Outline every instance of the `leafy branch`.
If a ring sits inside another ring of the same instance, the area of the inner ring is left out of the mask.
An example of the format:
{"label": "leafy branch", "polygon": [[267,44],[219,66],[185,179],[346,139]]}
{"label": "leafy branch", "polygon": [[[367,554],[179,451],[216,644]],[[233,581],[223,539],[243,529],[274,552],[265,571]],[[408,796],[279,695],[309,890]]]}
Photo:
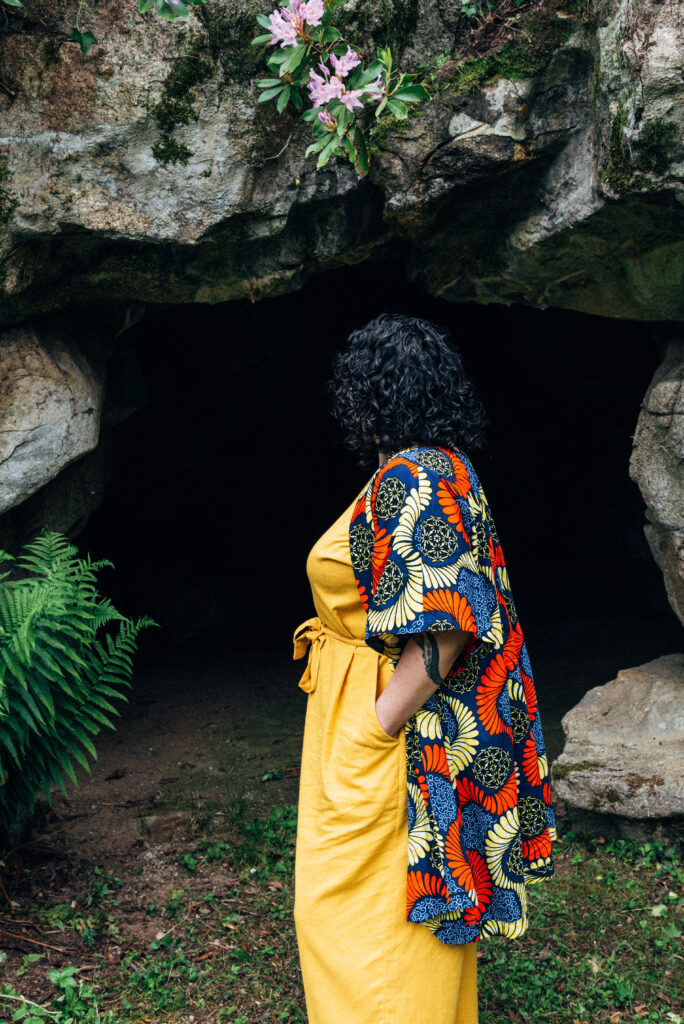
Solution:
{"label": "leafy branch", "polygon": [[[367,173],[369,162],[367,140],[361,121],[372,110],[376,119],[386,110],[396,118],[403,119],[408,116],[407,104],[429,99],[430,95],[423,86],[412,82],[417,75],[395,71],[390,47],[376,49],[377,58],[364,67],[362,52],[347,41],[338,27],[332,24],[335,11],[347,0],[290,0],[269,15],[257,15],[258,25],[269,30],[252,39],[252,45],[269,45],[278,48],[266,57],[266,66],[278,76],[259,80],[256,84],[262,91],[258,102],[275,100],[277,112],[282,113],[289,103],[300,113],[301,119],[311,123],[314,140],[306,150],[306,156],[317,154],[316,168],[322,168],[333,155],[349,158],[360,177]],[[305,109],[306,100],[311,100],[312,106]]]}

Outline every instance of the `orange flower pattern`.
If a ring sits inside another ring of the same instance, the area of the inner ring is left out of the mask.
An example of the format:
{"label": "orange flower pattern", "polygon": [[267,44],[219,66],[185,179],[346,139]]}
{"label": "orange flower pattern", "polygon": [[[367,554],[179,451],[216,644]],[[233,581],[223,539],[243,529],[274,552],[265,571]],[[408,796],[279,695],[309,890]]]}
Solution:
{"label": "orange flower pattern", "polygon": [[510,588],[505,561],[487,499],[473,465],[463,452],[439,447],[415,447],[396,454],[377,470],[355,507],[349,530],[350,551],[360,598],[367,613],[366,642],[396,663],[410,634],[459,628],[472,634],[440,688],[406,724],[409,854],[407,886],[407,920],[422,923],[446,944],[464,944],[491,935],[518,938],[527,930],[527,886],[554,875],[552,844],[557,835],[545,746],[531,666]]}

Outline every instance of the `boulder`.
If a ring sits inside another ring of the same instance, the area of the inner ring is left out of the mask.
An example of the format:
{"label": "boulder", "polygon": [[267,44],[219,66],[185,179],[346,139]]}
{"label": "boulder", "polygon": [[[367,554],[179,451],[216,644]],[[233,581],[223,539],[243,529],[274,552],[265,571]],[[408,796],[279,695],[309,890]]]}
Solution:
{"label": "boulder", "polygon": [[103,396],[103,381],[82,351],[55,328],[38,332],[31,324],[5,331],[0,338],[0,513],[19,504],[54,478],[65,467],[96,447],[98,443],[101,407]]}
{"label": "boulder", "polygon": [[668,346],[664,361],[657,370],[644,398],[637,424],[630,461],[630,476],[638,484],[647,507],[647,522],[644,531],[655,560],[663,573],[669,602],[676,615],[684,624],[684,340],[674,339]]}
{"label": "boulder", "polygon": [[579,703],[564,715],[561,723],[566,739],[564,750],[552,764],[553,791],[572,819],[582,818],[582,813],[639,820],[681,819],[684,814],[684,654],[670,654],[633,668],[621,670],[616,679],[588,691]]}

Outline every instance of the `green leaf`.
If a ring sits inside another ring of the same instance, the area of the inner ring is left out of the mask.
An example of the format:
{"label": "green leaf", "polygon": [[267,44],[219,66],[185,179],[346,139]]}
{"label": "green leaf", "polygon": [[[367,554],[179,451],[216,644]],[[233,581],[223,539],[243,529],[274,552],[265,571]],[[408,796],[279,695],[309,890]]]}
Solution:
{"label": "green leaf", "polygon": [[304,121],[312,122],[317,118],[317,113],[314,109],[310,108],[303,112],[300,119]]}
{"label": "green leaf", "polygon": [[276,105],[277,110],[280,114],[283,111],[290,97],[291,88],[288,84],[281,92],[278,98]]}
{"label": "green leaf", "polygon": [[261,45],[270,41],[270,34],[263,34],[253,38],[250,45]]}
{"label": "green leaf", "polygon": [[79,43],[84,56],[86,57],[92,44],[96,44],[97,40],[94,34],[89,30],[82,33],[77,29],[73,27],[70,40]]}
{"label": "green leaf", "polygon": [[354,76],[352,80],[352,87],[355,88],[365,85],[376,79],[383,70],[383,63],[379,60],[375,60],[363,71],[358,74],[358,77]]}
{"label": "green leaf", "polygon": [[402,101],[392,98],[388,98],[387,105],[392,114],[398,118],[403,119],[407,118],[408,112],[407,107]]}
{"label": "green leaf", "polygon": [[21,761],[21,758],[13,741],[6,730],[0,730],[0,747],[3,747],[9,750],[11,756],[15,764],[19,765]]}
{"label": "green leaf", "polygon": [[341,37],[341,33],[336,27],[332,26],[327,26],[324,30],[321,38],[323,42],[331,42]]}
{"label": "green leaf", "polygon": [[155,0],[155,6],[160,16],[166,20],[173,21],[178,17],[187,18],[189,13],[187,8],[184,3],[179,2],[171,5],[165,0]]}
{"label": "green leaf", "polygon": [[270,30],[271,28],[271,24],[268,16],[264,14],[256,14],[256,20],[259,25]]}
{"label": "green leaf", "polygon": [[375,110],[375,117],[378,118],[386,106],[388,101],[387,97],[384,97],[377,106]]}
{"label": "green leaf", "polygon": [[288,51],[292,48],[280,48],[268,57],[267,65],[273,65],[271,64],[279,65],[283,64],[288,58]]}
{"label": "green leaf", "polygon": [[349,117],[351,116],[351,112],[344,106],[337,117],[337,134],[338,138],[344,134]]}
{"label": "green leaf", "polygon": [[387,69],[388,74],[388,78],[391,72],[393,61],[390,47],[386,47],[382,49],[378,47],[377,52],[381,61]]}
{"label": "green leaf", "polygon": [[351,139],[349,135],[345,135],[340,142],[342,146],[346,152],[351,163],[354,164],[356,159],[356,153]]}
{"label": "green leaf", "polygon": [[13,713],[20,715],[28,727],[40,736],[40,729],[34,718],[20,700],[13,704]]}
{"label": "green leaf", "polygon": [[23,7],[23,4],[19,1],[21,0],[4,0],[2,1],[11,6],[19,7]]}
{"label": "green leaf", "polygon": [[301,95],[297,88],[293,88],[291,91],[291,95],[290,97],[294,107],[298,110],[303,110],[303,103]]}
{"label": "green leaf", "polygon": [[329,135],[327,132],[315,142],[309,145],[306,150],[304,155],[307,157],[312,154],[321,150],[324,146],[328,144],[329,139]]}
{"label": "green leaf", "polygon": [[74,785],[78,785],[77,779],[71,760],[64,754],[59,755],[59,761],[63,769],[74,784]]}
{"label": "green leaf", "polygon": [[261,79],[255,83],[258,88],[262,89],[266,88],[270,88],[274,86],[282,86],[283,82],[278,78],[269,78],[267,79]]}
{"label": "green leaf", "polygon": [[70,751],[72,755],[81,765],[88,773],[91,773],[91,768],[89,763],[80,748],[74,746]]}
{"label": "green leaf", "polygon": [[332,133],[330,140],[320,153],[318,157],[316,167],[319,169],[326,164],[334,152],[338,145],[338,140],[336,134]]}
{"label": "green leaf", "polygon": [[264,102],[274,97],[279,94],[283,90],[284,86],[282,84],[274,88],[265,89],[258,98],[258,102]]}
{"label": "green leaf", "polygon": [[281,67],[281,75],[289,72],[293,72],[304,58],[306,51],[306,47],[303,43],[293,47],[289,47],[285,48],[286,53],[290,51]]}
{"label": "green leaf", "polygon": [[392,95],[392,99],[400,100],[407,102],[415,102],[430,98],[428,91],[422,86],[416,84],[406,86],[396,90]]}
{"label": "green leaf", "polygon": [[147,13],[154,4],[154,0],[139,0],[139,11],[143,14]]}

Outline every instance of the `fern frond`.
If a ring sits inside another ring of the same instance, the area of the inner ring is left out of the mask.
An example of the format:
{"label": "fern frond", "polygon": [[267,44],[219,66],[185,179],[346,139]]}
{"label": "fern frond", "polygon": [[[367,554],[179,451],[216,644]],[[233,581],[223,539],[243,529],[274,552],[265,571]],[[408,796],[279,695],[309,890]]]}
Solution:
{"label": "fern frond", "polygon": [[[97,760],[97,752],[92,739],[104,727],[115,728],[110,717],[121,713],[110,701],[126,699],[124,691],[132,685],[133,667],[139,631],[157,622],[145,615],[135,622],[122,615],[109,600],[98,593],[97,572],[106,566],[115,567],[109,559],[78,558],[77,548],[61,534],[46,528],[15,559],[0,550],[0,562],[13,561],[28,574],[22,579],[8,581],[0,590],[0,815],[10,821],[16,821],[26,809],[31,810],[41,790],[49,804],[52,784],[67,796],[64,778],[78,784],[72,760],[91,773],[88,755]],[[119,626],[110,633],[105,627],[116,622]]]}

